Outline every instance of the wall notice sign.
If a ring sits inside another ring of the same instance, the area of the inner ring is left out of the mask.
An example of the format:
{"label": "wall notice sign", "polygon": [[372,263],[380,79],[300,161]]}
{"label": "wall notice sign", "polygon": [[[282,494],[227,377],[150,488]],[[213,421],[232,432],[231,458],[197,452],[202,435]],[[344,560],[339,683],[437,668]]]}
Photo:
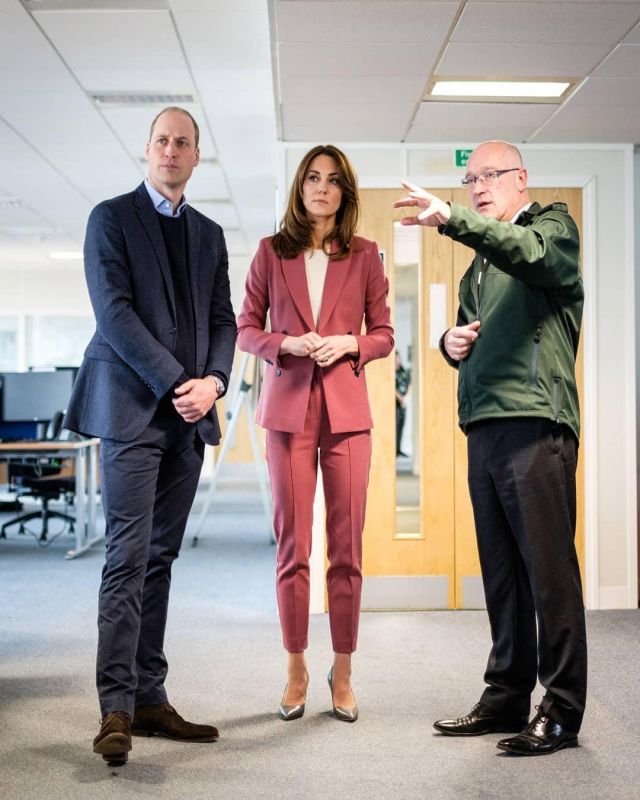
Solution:
{"label": "wall notice sign", "polygon": [[466,167],[470,156],[472,152],[472,149],[456,149],[455,154],[455,163],[456,167]]}

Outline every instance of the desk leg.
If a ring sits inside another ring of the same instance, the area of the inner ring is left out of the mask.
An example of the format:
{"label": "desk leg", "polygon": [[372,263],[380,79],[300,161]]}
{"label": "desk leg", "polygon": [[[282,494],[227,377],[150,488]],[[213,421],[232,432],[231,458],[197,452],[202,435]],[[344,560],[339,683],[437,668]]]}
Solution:
{"label": "desk leg", "polygon": [[[95,544],[105,538],[96,534],[97,526],[96,500],[97,492],[97,445],[89,445],[88,450],[88,472],[86,450],[79,450],[77,455],[76,474],[76,549],[67,552],[66,559],[73,559],[85,553]],[[87,513],[87,501],[88,503],[88,516]]]}
{"label": "desk leg", "polygon": [[97,537],[96,503],[97,493],[97,453],[98,445],[93,445],[89,447],[88,482],[88,498],[89,504],[88,523],[87,538],[91,544],[103,537]]}
{"label": "desk leg", "polygon": [[76,459],[75,478],[75,499],[76,515],[75,532],[76,546],[74,550],[68,552],[66,557],[70,558],[78,554],[83,548],[87,540],[86,523],[86,515],[85,511],[86,505],[86,454],[84,448],[77,451]]}

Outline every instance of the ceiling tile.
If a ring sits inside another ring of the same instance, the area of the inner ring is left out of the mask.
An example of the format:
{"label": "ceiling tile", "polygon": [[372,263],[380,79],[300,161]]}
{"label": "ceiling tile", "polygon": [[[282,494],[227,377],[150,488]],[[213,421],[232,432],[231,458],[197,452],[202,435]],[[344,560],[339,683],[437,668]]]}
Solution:
{"label": "ceiling tile", "polygon": [[606,108],[606,114],[601,107],[583,106],[568,104],[550,121],[532,141],[539,142],[629,142],[640,141],[640,107],[626,108],[611,106]]}
{"label": "ceiling tile", "polygon": [[593,77],[622,78],[627,78],[640,77],[640,44],[623,44],[616,48],[606,60],[593,73]]}
{"label": "ceiling tile", "polygon": [[119,70],[124,68],[145,69],[152,73],[154,64],[162,65],[162,69],[184,69],[185,65],[183,53],[168,11],[96,11],[35,12],[35,17],[73,71],[98,68]]}
{"label": "ceiling tile", "polygon": [[214,203],[189,200],[189,204],[205,216],[214,221],[224,229],[239,229],[239,221],[235,209],[231,203]]}
{"label": "ceiling tile", "polygon": [[589,78],[570,99],[566,105],[587,106],[635,106],[640,107],[640,77],[635,78]]}
{"label": "ceiling tile", "polygon": [[219,164],[200,163],[194,170],[187,186],[186,192],[188,199],[211,200],[229,200],[229,191],[224,174]]}
{"label": "ceiling tile", "polygon": [[520,43],[566,44],[571,43],[579,44],[602,43],[612,46],[618,42],[640,18],[640,9],[637,3],[611,2],[593,3],[566,3],[552,2],[472,2],[465,6],[452,37],[454,42],[482,42],[495,43],[499,49],[501,42]]}
{"label": "ceiling tile", "polygon": [[366,76],[373,77],[395,75],[409,75],[420,76],[425,80],[439,52],[438,44],[421,44],[411,43],[406,45],[363,43],[350,44],[348,48],[337,44],[327,43],[322,46],[323,56],[321,60],[309,58],[309,45],[305,43],[279,43],[278,48],[279,70],[281,75],[318,77],[327,76]]}
{"label": "ceiling tile", "polygon": [[[325,76],[314,87],[313,98],[318,104],[377,103],[401,103],[414,104],[420,100],[425,87],[424,76],[382,76],[378,77],[356,76],[345,81],[343,77]],[[309,81],[306,77],[283,76],[280,85],[280,100],[286,104],[309,104]]]}
{"label": "ceiling tile", "polygon": [[587,44],[566,44],[560,47],[554,44],[533,44],[504,42],[498,47],[493,43],[465,42],[450,42],[446,48],[437,70],[438,76],[485,77],[543,77],[547,78],[560,77],[581,77],[587,75],[609,52],[609,45]]}
{"label": "ceiling tile", "polygon": [[625,38],[624,41],[625,44],[640,44],[640,23],[635,26]]}
{"label": "ceiling tile", "polygon": [[[230,257],[247,254],[249,252],[245,238],[241,231],[237,230],[224,231],[225,240],[228,253]],[[246,269],[248,262],[244,262],[242,266]]]}
{"label": "ceiling tile", "polygon": [[[400,141],[408,124],[408,119],[404,107],[372,106],[327,106],[321,107],[313,106],[290,106],[285,109],[284,134],[287,141],[306,141],[315,143],[330,141]],[[310,115],[320,107],[323,111],[314,118]]]}
{"label": "ceiling tile", "polygon": [[[108,147],[93,144],[91,140],[87,140],[81,152],[76,151],[62,143],[40,145],[40,152],[66,176],[70,183],[78,187],[88,196],[92,203],[96,204],[107,197],[117,196],[131,190],[142,180],[143,170],[114,142]],[[108,164],[108,170],[86,168],[88,164]]]}
{"label": "ceiling tile", "polygon": [[265,5],[264,0],[171,0],[171,5],[172,11],[180,13],[189,12],[228,13],[230,9],[236,11],[256,13],[263,13]]}
{"label": "ceiling tile", "polygon": [[496,138],[522,142],[544,122],[558,107],[546,104],[466,103],[427,102],[422,103],[406,141],[478,141]]}
{"label": "ceiling tile", "polygon": [[275,2],[278,41],[283,42],[309,42],[308,58],[321,62],[327,57],[324,48],[312,46],[321,42],[339,43],[372,42],[379,44],[390,42],[402,43],[417,42],[421,43],[430,42],[440,44],[447,34],[459,7],[459,2],[324,2],[320,0],[296,2]]}
{"label": "ceiling tile", "polygon": [[[176,17],[177,25],[181,38],[185,43],[191,68],[203,68],[211,71],[219,69],[232,70],[242,72],[260,69],[266,65],[270,72],[271,63],[269,43],[267,10],[265,6],[261,15],[242,16],[244,26],[222,25],[226,17],[219,18],[215,13],[183,13]],[[212,40],[212,31],[218,32]]]}

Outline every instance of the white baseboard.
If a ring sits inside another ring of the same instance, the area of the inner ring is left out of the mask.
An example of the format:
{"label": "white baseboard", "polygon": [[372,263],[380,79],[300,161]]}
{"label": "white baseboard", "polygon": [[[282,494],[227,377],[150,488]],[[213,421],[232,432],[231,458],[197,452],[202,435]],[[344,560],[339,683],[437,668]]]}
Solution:
{"label": "white baseboard", "polygon": [[600,587],[599,592],[599,609],[618,609],[635,608],[636,606],[630,603],[628,587],[625,585],[620,586],[610,586]]}

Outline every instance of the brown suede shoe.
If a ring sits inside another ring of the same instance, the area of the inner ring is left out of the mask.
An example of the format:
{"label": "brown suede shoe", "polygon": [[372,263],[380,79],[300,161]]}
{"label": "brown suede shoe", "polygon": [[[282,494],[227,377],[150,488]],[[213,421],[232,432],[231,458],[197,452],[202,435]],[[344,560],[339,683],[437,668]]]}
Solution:
{"label": "brown suede shoe", "polygon": [[101,755],[105,761],[115,764],[124,764],[128,758],[128,752],[132,750],[131,727],[131,718],[129,713],[117,711],[107,714],[101,721],[101,728],[93,743],[93,752]]}
{"label": "brown suede shoe", "polygon": [[169,703],[163,703],[137,707],[134,712],[132,727],[132,734],[139,736],[160,736],[178,741],[189,742],[215,742],[219,737],[218,731],[214,726],[196,724],[185,721]]}

